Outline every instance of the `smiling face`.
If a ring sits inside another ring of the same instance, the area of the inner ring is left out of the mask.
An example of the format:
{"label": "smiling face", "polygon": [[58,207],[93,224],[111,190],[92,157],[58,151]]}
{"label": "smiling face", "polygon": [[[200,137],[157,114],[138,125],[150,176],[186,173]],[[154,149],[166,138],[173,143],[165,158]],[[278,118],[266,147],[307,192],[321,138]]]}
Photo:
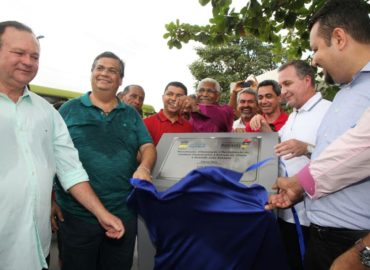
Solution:
{"label": "smiling face", "polygon": [[22,90],[36,76],[39,65],[39,58],[40,50],[38,41],[32,33],[25,31],[20,31],[13,27],[7,27],[2,36],[1,36],[0,59],[0,84],[5,88],[16,90]]}
{"label": "smiling face", "polygon": [[275,112],[279,109],[281,100],[280,96],[277,96],[275,92],[273,91],[273,87],[270,85],[265,85],[267,86],[262,86],[258,88],[258,104],[263,114],[267,114],[267,115],[271,114]]}
{"label": "smiling face", "polygon": [[97,60],[91,74],[91,83],[93,92],[95,91],[110,92],[115,95],[119,87],[122,83],[122,80],[120,76],[120,67],[118,59],[103,57]]}
{"label": "smiling face", "polygon": [[178,103],[179,98],[186,95],[185,90],[180,87],[179,87],[172,85],[168,86],[164,93],[162,97],[163,103],[163,109],[166,115],[178,115],[179,111],[180,111],[180,107]]}
{"label": "smiling face", "polygon": [[333,82],[340,83],[344,82],[341,75],[344,72],[340,70],[343,69],[343,63],[341,63],[341,58],[342,56],[338,54],[339,52],[335,43],[333,38],[329,45],[324,38],[320,36],[319,27],[321,26],[317,22],[312,28],[310,34],[310,46],[313,52],[312,60],[312,64],[315,66],[321,67],[325,76],[325,81],[331,83]]}
{"label": "smiling face", "polygon": [[281,87],[281,95],[287,102],[289,106],[298,109],[302,107],[308,100],[311,97],[316,93],[312,85],[311,78],[307,75],[302,78],[299,77],[294,66],[289,66],[282,70],[278,72],[278,80]]}
{"label": "smiling face", "polygon": [[202,83],[198,88],[196,92],[198,102],[201,104],[214,104],[218,102],[220,95],[220,93],[216,90],[216,86],[213,82],[209,82],[205,81],[207,82],[202,82]]}
{"label": "smiling face", "polygon": [[239,97],[237,108],[238,111],[240,111],[243,121],[248,122],[257,112],[258,108],[257,101],[254,95],[249,93],[241,93]]}

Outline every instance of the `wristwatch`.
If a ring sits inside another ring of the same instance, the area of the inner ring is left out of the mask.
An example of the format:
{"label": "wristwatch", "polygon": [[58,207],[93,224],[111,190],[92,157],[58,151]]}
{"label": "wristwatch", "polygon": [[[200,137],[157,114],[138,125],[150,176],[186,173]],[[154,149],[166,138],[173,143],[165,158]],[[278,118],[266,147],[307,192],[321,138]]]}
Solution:
{"label": "wristwatch", "polygon": [[307,153],[305,155],[310,159],[311,159],[311,155],[314,150],[315,146],[310,144],[307,144]]}
{"label": "wristwatch", "polygon": [[370,267],[370,247],[366,246],[364,242],[363,243],[363,239],[360,239],[355,242],[355,247],[359,254],[362,264],[366,266],[366,267]]}

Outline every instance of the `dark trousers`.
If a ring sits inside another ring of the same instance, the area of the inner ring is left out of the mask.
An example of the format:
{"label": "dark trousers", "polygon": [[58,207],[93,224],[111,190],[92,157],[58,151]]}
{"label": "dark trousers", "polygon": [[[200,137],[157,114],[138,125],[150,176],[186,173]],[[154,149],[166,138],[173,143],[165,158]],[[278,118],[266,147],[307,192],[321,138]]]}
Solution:
{"label": "dark trousers", "polygon": [[355,241],[369,233],[369,230],[353,230],[337,228],[323,227],[312,224],[310,227],[310,239],[306,253],[304,261],[304,268],[307,270],[328,270],[335,259],[343,253],[354,245]]}
{"label": "dark trousers", "polygon": [[[50,267],[50,253],[45,259],[49,267]],[[42,268],[42,270],[48,270],[46,268]]]}
{"label": "dark trousers", "polygon": [[64,222],[59,222],[59,235],[61,243],[61,250],[62,270],[130,270],[132,265],[137,229],[137,222],[135,218],[128,222],[123,221],[125,228],[125,235],[120,239],[110,239],[105,234],[105,230],[98,224],[87,223],[64,211]]}
{"label": "dark trousers", "polygon": [[[303,263],[301,257],[299,242],[298,236],[295,224],[286,222],[278,217],[278,222],[281,235],[282,239],[285,246],[289,264],[291,270],[303,270]],[[305,226],[301,226],[305,245],[306,247],[309,240],[309,227]]]}

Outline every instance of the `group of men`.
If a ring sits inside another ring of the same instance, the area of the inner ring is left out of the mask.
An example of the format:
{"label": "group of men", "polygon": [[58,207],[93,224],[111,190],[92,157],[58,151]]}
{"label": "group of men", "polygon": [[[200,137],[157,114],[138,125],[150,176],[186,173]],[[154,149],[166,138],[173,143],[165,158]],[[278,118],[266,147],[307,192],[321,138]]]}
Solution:
{"label": "group of men", "polygon": [[[313,64],[323,68],[327,81],[342,84],[332,104],[315,91],[315,72],[309,64],[300,60],[288,62],[278,69],[278,82],[267,80],[246,89],[239,82],[231,90],[241,117],[233,123],[234,113],[232,106],[219,104],[221,88],[216,80],[209,78],[201,80],[197,86],[195,99],[187,95],[187,88],[180,82],[170,82],[165,88],[162,96],[163,108],[159,113],[142,120],[139,114],[145,97],[144,89],[138,85],[128,85],[118,99],[116,94],[124,76],[124,62],[112,52],[103,52],[94,59],[91,70],[91,92],[63,104],[59,113],[43,99],[30,92],[27,85],[37,74],[40,52],[39,42],[30,28],[16,21],[0,22],[0,127],[2,139],[0,143],[0,203],[3,213],[0,219],[0,262],[3,269],[41,269],[47,267],[52,225],[59,230],[62,265],[63,269],[131,269],[136,233],[136,214],[124,203],[132,188],[127,179],[133,177],[151,182],[151,171],[156,159],[155,146],[165,132],[222,132],[241,131],[278,132],[281,140],[275,148],[275,154],[281,158],[281,176],[276,183],[279,193],[271,196],[265,209],[294,207],[295,211],[288,209],[278,211],[280,229],[287,248],[289,263],[292,269],[330,269],[359,269],[370,266],[370,215],[368,209],[370,202],[367,193],[369,186],[369,131],[368,126],[370,98],[370,19],[361,0],[330,0],[310,20],[310,44],[313,51]],[[57,174],[56,197],[57,205],[53,205],[60,221],[49,219],[54,174]],[[304,258],[296,231],[294,212],[298,214],[307,248]],[[294,111],[288,116],[281,107],[282,98]],[[189,120],[181,114],[186,110]]]}

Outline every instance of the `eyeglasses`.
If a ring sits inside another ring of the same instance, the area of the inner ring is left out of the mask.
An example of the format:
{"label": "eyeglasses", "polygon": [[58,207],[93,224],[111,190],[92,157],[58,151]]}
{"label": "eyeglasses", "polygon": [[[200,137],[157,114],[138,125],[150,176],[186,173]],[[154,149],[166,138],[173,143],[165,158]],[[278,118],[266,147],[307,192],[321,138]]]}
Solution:
{"label": "eyeglasses", "polygon": [[120,72],[115,68],[111,67],[106,67],[102,65],[99,65],[95,67],[95,70],[99,72],[102,72],[107,71],[108,74],[113,75],[119,75]]}
{"label": "eyeglasses", "polygon": [[214,94],[218,93],[218,91],[214,89],[209,88],[205,89],[206,88],[199,88],[201,89],[197,89],[196,92],[199,94],[206,94],[204,93],[210,94]]}

